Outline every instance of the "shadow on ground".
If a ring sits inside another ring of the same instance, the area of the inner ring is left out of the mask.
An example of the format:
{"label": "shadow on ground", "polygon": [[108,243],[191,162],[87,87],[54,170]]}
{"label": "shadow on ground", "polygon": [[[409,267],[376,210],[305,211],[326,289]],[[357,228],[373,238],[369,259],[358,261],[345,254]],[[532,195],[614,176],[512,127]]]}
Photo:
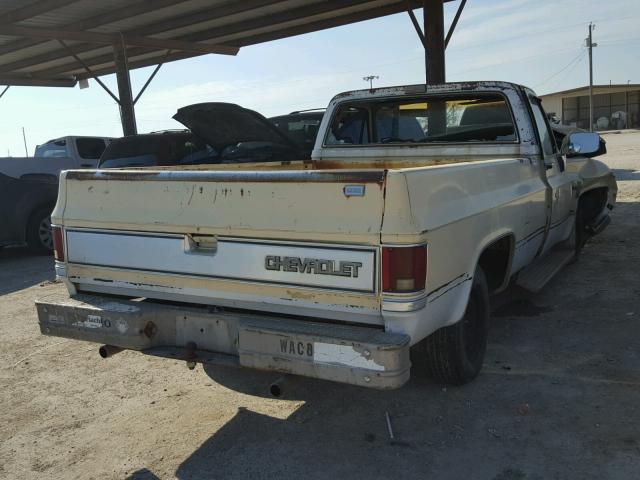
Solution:
{"label": "shadow on ground", "polygon": [[0,248],[0,295],[2,295],[27,288],[33,285],[41,283],[45,281],[51,281],[55,279],[54,261],[52,255],[38,255],[31,253],[27,248]]}
{"label": "shadow on ground", "polygon": [[627,181],[640,180],[640,166],[639,169],[613,169],[615,176],[617,181]]}

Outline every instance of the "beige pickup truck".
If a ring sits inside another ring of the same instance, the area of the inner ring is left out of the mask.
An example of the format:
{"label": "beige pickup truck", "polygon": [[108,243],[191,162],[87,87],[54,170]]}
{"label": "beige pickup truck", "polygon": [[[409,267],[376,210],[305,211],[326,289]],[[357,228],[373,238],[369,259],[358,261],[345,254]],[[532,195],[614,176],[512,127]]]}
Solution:
{"label": "beige pickup truck", "polygon": [[[531,89],[501,81],[393,87],[342,93],[332,100],[323,119],[311,159],[291,160],[290,145],[251,111],[223,104],[200,104],[181,109],[175,117],[213,146],[220,160],[212,165],[141,169],[65,171],[61,176],[58,200],[53,216],[57,275],[67,288],[36,303],[42,334],[98,342],[104,358],[125,349],[187,361],[192,366],[199,362],[269,370],[383,389],[399,388],[410,376],[411,361],[441,383],[463,384],[480,372],[487,342],[491,294],[514,282],[533,291],[541,288],[562,266],[576,258],[585,239],[606,227],[617,191],[615,179],[605,164],[592,158],[606,150],[596,133],[571,133],[560,151],[539,100]],[[257,150],[264,162],[244,163]]]}

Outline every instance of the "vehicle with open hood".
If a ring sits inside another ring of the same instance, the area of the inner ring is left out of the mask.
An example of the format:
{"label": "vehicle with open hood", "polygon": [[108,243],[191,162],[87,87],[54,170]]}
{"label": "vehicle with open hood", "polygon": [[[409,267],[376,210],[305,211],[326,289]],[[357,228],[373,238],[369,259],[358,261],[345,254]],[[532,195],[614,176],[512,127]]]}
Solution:
{"label": "vehicle with open hood", "polygon": [[110,168],[168,166],[265,162],[289,159],[293,160],[310,159],[311,149],[308,145],[312,133],[315,141],[315,132],[307,134],[304,140],[294,133],[290,135],[269,119],[256,112],[234,104],[224,103],[201,103],[180,108],[173,118],[188,128],[184,130],[168,130],[128,136],[113,140],[102,155],[98,168]]}
{"label": "vehicle with open hood", "polygon": [[287,135],[259,113],[235,104],[210,102],[181,107],[173,117],[209,144],[216,153],[215,163],[226,164],[302,160],[310,158],[307,153]]}
{"label": "vehicle with open hood", "polygon": [[191,368],[198,362],[263,369],[383,389],[398,388],[409,379],[411,363],[441,383],[464,384],[480,373],[487,343],[490,295],[514,282],[532,291],[538,290],[564,265],[576,258],[586,240],[606,227],[618,188],[609,167],[594,157],[604,152],[597,133],[572,132],[561,152],[536,94],[524,86],[501,82],[467,82],[431,86],[413,85],[342,93],[332,99],[321,121],[311,159],[299,158],[296,144],[245,109],[224,104],[203,104],[183,108],[175,116],[223,157],[236,160],[259,154],[261,161],[130,169],[64,171],[53,219],[57,274],[66,288],[36,303],[42,334],[103,343],[100,352],[105,358],[125,348],[186,361]]}

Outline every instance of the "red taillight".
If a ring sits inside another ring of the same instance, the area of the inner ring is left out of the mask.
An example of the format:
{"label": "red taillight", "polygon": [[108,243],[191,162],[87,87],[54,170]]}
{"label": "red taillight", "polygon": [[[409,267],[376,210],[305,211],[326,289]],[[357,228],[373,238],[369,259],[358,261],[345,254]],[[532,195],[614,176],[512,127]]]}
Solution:
{"label": "red taillight", "polygon": [[52,226],[52,233],[54,249],[54,254],[55,260],[63,262],[65,259],[64,248],[63,235],[63,231],[62,227],[58,226]]}
{"label": "red taillight", "polygon": [[427,248],[425,244],[420,246],[404,247],[382,247],[382,277],[383,291],[390,293],[407,293],[420,291],[425,289],[427,258],[426,254]]}

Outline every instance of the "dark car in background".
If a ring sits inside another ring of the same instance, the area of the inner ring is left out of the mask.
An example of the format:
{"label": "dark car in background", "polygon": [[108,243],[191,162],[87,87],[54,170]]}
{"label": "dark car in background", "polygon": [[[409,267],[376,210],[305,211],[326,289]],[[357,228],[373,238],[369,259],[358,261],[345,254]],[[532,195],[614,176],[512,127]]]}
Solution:
{"label": "dark car in background", "polygon": [[287,115],[283,115],[269,118],[269,121],[275,125],[280,131],[286,135],[302,149],[309,159],[314,147],[320,124],[326,110],[324,109],[316,109],[297,111],[292,112]]}
{"label": "dark car in background", "polygon": [[113,140],[101,156],[98,168],[113,168],[159,166],[182,165],[210,163],[214,160],[215,154],[212,148],[198,136],[187,130],[169,130],[128,136]]}

